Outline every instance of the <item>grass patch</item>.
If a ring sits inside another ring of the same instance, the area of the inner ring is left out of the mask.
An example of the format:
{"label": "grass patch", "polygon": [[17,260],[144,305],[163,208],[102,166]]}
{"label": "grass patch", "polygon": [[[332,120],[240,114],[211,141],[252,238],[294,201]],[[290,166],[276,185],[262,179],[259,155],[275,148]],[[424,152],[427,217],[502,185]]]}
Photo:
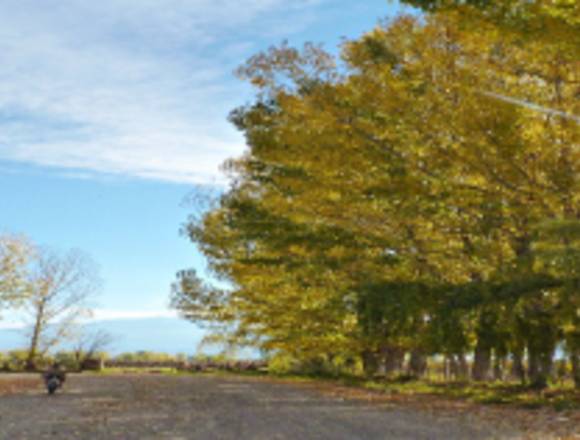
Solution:
{"label": "grass patch", "polygon": [[379,381],[365,382],[364,387],[368,389],[389,392],[393,392],[404,395],[424,395],[437,396],[445,398],[465,400],[470,402],[487,405],[509,405],[529,409],[535,409],[550,407],[558,411],[569,410],[580,410],[580,393],[571,386],[562,386],[551,388],[542,392],[536,391],[521,385],[501,383],[482,383],[460,382],[450,383],[419,381],[400,383],[396,381]]}
{"label": "grass patch", "polygon": [[580,392],[574,389],[571,383],[564,385],[554,386],[544,391],[539,391],[514,383],[494,382],[490,383],[460,382],[446,382],[422,380],[413,380],[381,379],[370,380],[355,376],[342,376],[338,377],[313,375],[275,375],[275,377],[297,382],[311,381],[324,382],[362,389],[391,395],[415,397],[429,396],[462,401],[484,405],[497,405],[530,409],[552,408],[558,411],[580,410]]}

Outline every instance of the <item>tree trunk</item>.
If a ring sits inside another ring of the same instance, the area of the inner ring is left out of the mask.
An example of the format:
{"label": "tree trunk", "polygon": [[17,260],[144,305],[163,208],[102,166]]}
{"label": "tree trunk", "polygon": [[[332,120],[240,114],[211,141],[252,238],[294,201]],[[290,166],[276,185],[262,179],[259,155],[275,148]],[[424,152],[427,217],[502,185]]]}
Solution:
{"label": "tree trunk", "polygon": [[409,374],[417,378],[421,377],[425,374],[427,367],[427,357],[423,354],[422,350],[416,349],[411,351],[408,368]]}
{"label": "tree trunk", "polygon": [[402,370],[404,360],[405,352],[404,350],[398,347],[389,347],[384,349],[383,353],[384,357],[385,374],[388,376],[391,376],[398,372]]}
{"label": "tree trunk", "polygon": [[31,371],[36,370],[36,362],[38,342],[39,337],[38,336],[38,332],[35,327],[28,352],[26,362],[26,367],[25,365],[26,370]]}
{"label": "tree trunk", "polygon": [[543,389],[547,387],[549,378],[552,373],[553,361],[553,352],[544,352],[530,351],[529,356],[528,375],[531,387],[538,389]]}
{"label": "tree trunk", "polygon": [[546,379],[546,387],[548,379],[555,377],[554,376],[554,355],[551,351],[546,353],[542,353],[540,358],[542,371]]}
{"label": "tree trunk", "polygon": [[537,378],[538,374],[539,366],[538,356],[536,352],[528,351],[528,368],[527,375],[531,382],[534,382],[534,379]]}
{"label": "tree trunk", "polygon": [[493,375],[495,381],[502,381],[503,379],[504,374],[505,357],[497,354],[497,351],[494,356]]}
{"label": "tree trunk", "polygon": [[572,366],[572,374],[575,386],[576,389],[580,390],[580,350],[578,349],[572,351],[570,355],[570,359]]}
{"label": "tree trunk", "polygon": [[445,381],[449,381],[452,373],[451,359],[449,355],[446,355],[444,359],[444,363],[443,367],[444,371],[444,379]]}
{"label": "tree trunk", "polygon": [[379,361],[377,353],[373,351],[367,349],[362,352],[361,356],[363,365],[363,369],[365,376],[370,377],[374,376],[378,371],[379,365]]}
{"label": "tree trunk", "polygon": [[511,375],[515,378],[519,380],[522,385],[526,383],[526,373],[523,360],[523,351],[517,351],[512,354],[512,362]]}
{"label": "tree trunk", "polygon": [[468,368],[467,363],[464,356],[460,354],[461,355],[453,355],[449,356],[449,360],[450,370],[451,376],[456,380],[463,380],[467,378],[468,374]]}
{"label": "tree trunk", "polygon": [[42,304],[41,304],[36,312],[37,314],[34,325],[31,340],[28,351],[25,368],[29,371],[33,371],[37,369],[36,361],[40,336],[42,329],[42,321],[44,314],[44,308]]}
{"label": "tree trunk", "polygon": [[476,381],[485,381],[489,380],[490,376],[491,356],[491,349],[483,344],[480,340],[479,340],[475,349],[473,366],[472,373],[472,379]]}
{"label": "tree trunk", "polygon": [[468,363],[464,354],[459,354],[458,356],[457,354],[458,362],[458,378],[461,380],[467,380],[469,376],[469,367]]}

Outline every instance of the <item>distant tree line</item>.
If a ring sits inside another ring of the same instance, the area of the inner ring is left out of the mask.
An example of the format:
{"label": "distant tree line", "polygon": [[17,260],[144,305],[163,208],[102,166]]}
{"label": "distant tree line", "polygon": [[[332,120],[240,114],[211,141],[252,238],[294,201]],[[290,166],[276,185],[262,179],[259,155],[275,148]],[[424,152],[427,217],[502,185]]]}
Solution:
{"label": "distant tree line", "polygon": [[184,231],[207,258],[216,283],[205,282],[192,270],[181,272],[173,287],[172,302],[186,318],[210,325],[215,339],[231,344],[256,346],[272,356],[283,356],[305,365],[359,366],[366,375],[407,373],[420,378],[432,359],[439,359],[450,377],[482,381],[516,379],[542,389],[557,370],[569,373],[580,388],[580,81],[578,63],[580,53],[579,2],[558,1],[455,2],[443,1],[408,1],[425,9],[423,17],[401,16],[344,45],[339,60],[312,43],[299,50],[284,44],[253,56],[238,72],[258,90],[254,102],[233,111],[230,119],[245,135],[248,147],[244,155],[225,164],[232,185],[206,212],[191,217]]}
{"label": "distant tree line", "polygon": [[[161,371],[203,372],[210,371],[254,372],[267,370],[268,362],[262,359],[252,359],[246,360],[236,359],[223,355],[192,355],[145,351],[128,352],[112,355],[104,351],[105,346],[100,346],[100,351],[59,350],[54,353],[48,353],[36,359],[36,370],[41,371],[56,363],[66,371],[74,372],[111,370],[156,372]],[[5,352],[0,352],[0,372],[10,372],[15,373],[29,370],[27,361],[28,357],[28,350],[12,350]],[[280,371],[274,369],[273,372]]]}

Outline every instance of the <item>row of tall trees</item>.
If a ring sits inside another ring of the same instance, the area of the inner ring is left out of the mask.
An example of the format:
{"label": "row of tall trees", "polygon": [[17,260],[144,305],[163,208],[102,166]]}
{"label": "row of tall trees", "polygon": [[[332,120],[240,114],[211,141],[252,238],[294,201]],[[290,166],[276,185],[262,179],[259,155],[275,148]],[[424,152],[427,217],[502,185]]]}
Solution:
{"label": "row of tall trees", "polygon": [[4,235],[0,237],[0,311],[17,317],[24,327],[28,342],[26,357],[26,368],[35,369],[38,360],[43,358],[50,350],[65,340],[70,339],[74,340],[75,353],[80,358],[84,354],[94,352],[96,343],[100,348],[104,336],[100,333],[90,334],[81,328],[80,321],[90,316],[92,306],[91,301],[97,292],[100,283],[95,265],[89,257],[80,251],[74,250],[64,253],[59,253],[49,249],[37,247],[24,237]]}
{"label": "row of tall trees", "polygon": [[192,217],[185,230],[206,256],[217,283],[210,285],[192,271],[182,272],[174,286],[173,303],[187,318],[212,324],[217,335],[230,342],[257,346],[267,351],[287,353],[299,359],[361,359],[367,374],[395,370],[407,358],[410,372],[421,376],[429,355],[444,355],[458,376],[483,380],[513,376],[542,388],[547,385],[557,350],[567,355],[576,385],[580,387],[580,98],[578,3],[513,1],[505,2],[492,2],[414,1],[430,13],[414,16],[401,16],[344,45],[339,61],[312,43],[299,50],[281,44],[251,58],[238,72],[257,88],[256,101],[232,112],[231,121],[247,136],[248,152],[225,165],[233,184],[204,215]]}

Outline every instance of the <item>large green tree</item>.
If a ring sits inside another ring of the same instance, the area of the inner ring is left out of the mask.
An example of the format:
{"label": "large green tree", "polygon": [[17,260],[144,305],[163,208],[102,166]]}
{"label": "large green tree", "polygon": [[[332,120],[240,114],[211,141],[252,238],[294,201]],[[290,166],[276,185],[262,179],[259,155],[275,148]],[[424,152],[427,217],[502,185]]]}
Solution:
{"label": "large green tree", "polygon": [[475,378],[488,379],[493,360],[495,377],[501,377],[508,353],[519,366],[527,352],[530,379],[539,386],[545,386],[553,353],[563,331],[575,335],[576,293],[566,286],[576,283],[577,273],[554,268],[533,249],[539,238],[538,226],[548,219],[578,219],[580,202],[577,110],[577,70],[570,46],[542,40],[522,40],[518,32],[506,31],[498,20],[480,20],[476,34],[465,22],[464,10],[451,9],[422,18],[401,17],[344,45],[341,60],[335,60],[314,44],[299,50],[283,45],[252,57],[238,72],[258,89],[256,102],[232,112],[232,120],[245,135],[249,149],[245,155],[226,164],[233,183],[214,208],[188,226],[187,232],[208,258],[215,277],[227,281],[227,289],[205,285],[193,274],[181,277],[174,291],[174,303],[190,318],[218,322],[230,342],[250,343],[303,358],[360,357],[369,373],[399,365],[405,351],[419,364],[424,354],[445,354],[461,376],[466,374],[465,354],[475,351]]}

